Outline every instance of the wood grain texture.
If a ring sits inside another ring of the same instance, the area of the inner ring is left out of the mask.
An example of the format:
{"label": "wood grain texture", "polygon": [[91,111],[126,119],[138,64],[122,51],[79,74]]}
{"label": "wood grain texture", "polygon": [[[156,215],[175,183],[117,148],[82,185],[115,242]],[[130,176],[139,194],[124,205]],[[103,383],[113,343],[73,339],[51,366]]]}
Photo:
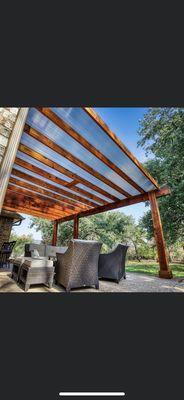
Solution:
{"label": "wood grain texture", "polygon": [[159,272],[160,277],[168,278],[172,278],[172,273],[170,269],[169,270],[169,265],[166,252],[166,247],[163,232],[159,209],[157,200],[155,192],[154,193],[153,191],[148,193],[148,196],[150,203],[152,215],[154,234],[157,247],[158,256],[160,268],[160,274]]}
{"label": "wood grain texture", "polygon": [[54,216],[58,216],[62,215],[63,216],[70,215],[72,214],[66,212],[62,207],[52,201],[48,201],[48,200],[39,196],[35,198],[32,197],[32,192],[30,192],[26,190],[15,191],[15,186],[13,189],[11,185],[10,185],[7,190],[6,196],[5,199],[5,203],[11,205],[15,204],[15,205],[19,204],[22,208],[25,204],[25,207],[29,207],[31,209],[29,210],[34,209],[39,212],[43,213],[47,213],[47,211]]}
{"label": "wood grain texture", "polygon": [[65,204],[55,199],[48,197],[46,197],[42,194],[37,193],[32,191],[32,188],[30,191],[30,188],[20,187],[12,183],[16,183],[11,181],[9,184],[8,189],[16,193],[25,195],[31,197],[34,201],[34,199],[38,200],[39,199],[47,203],[48,206],[52,206],[54,211],[54,209],[57,209],[66,213],[67,214],[76,213],[78,209],[74,208],[72,210],[71,206],[70,208]]}
{"label": "wood grain texture", "polygon": [[11,207],[14,211],[20,211],[21,209],[21,212],[26,213],[30,215],[34,215],[33,213],[35,212],[40,215],[42,215],[47,218],[47,216],[51,219],[58,219],[65,215],[66,217],[66,213],[60,212],[57,210],[53,210],[53,208],[49,207],[47,203],[41,203],[41,201],[36,201],[29,197],[24,195],[13,192],[7,188],[7,192],[4,201],[3,208],[7,207]]}
{"label": "wood grain texture", "polygon": [[52,246],[56,246],[57,244],[57,238],[58,226],[58,222],[56,221],[54,221],[53,226],[53,233],[52,242]]}
{"label": "wood grain texture", "polygon": [[75,216],[74,219],[74,226],[73,237],[74,239],[78,239],[79,229],[79,220],[78,216]]}

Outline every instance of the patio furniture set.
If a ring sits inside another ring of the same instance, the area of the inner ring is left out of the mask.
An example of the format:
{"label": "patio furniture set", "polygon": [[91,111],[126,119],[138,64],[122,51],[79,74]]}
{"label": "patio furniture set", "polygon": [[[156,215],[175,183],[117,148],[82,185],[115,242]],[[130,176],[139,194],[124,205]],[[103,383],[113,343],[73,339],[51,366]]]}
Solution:
{"label": "patio furniture set", "polygon": [[126,278],[125,267],[125,260],[128,246],[119,243],[109,254],[100,254],[102,243],[94,241],[89,241],[74,239],[69,242],[69,247],[60,247],[44,245],[30,244],[25,245],[25,252],[24,257],[20,257],[13,260],[12,278],[17,282],[24,285],[24,290],[27,291],[32,284],[43,284],[51,288],[54,282],[63,286],[67,292],[74,288],[95,286],[94,287],[99,290],[99,278],[113,280],[119,282],[122,277]]}

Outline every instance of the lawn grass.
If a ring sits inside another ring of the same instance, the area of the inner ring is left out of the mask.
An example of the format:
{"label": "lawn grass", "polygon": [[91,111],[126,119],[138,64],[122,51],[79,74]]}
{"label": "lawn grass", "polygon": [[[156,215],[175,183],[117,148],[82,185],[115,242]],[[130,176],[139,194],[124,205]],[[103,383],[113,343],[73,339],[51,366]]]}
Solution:
{"label": "lawn grass", "polygon": [[[127,272],[131,272],[142,273],[150,275],[158,275],[159,265],[159,264],[153,261],[150,261],[144,260],[140,262],[136,261],[128,261],[126,265],[126,270]],[[170,266],[172,270],[174,278],[175,277],[184,277],[184,264],[180,264],[170,263]]]}

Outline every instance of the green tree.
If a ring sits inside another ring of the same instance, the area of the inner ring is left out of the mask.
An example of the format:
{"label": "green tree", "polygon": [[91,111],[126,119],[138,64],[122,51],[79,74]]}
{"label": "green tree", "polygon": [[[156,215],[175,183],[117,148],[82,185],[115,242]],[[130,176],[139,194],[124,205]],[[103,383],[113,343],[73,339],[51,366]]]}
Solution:
{"label": "green tree", "polygon": [[[100,240],[103,244],[103,251],[107,251],[111,249],[115,244],[125,242],[130,239],[128,233],[130,231],[130,227],[132,227],[132,232],[135,228],[135,223],[132,217],[126,215],[121,212],[108,212],[85,218],[81,218],[79,221],[79,238],[85,240]],[[32,218],[31,227],[35,227],[38,232],[39,229],[42,233],[42,239],[44,243],[50,243],[52,238],[53,226],[51,222],[37,218]],[[73,221],[68,221],[70,222],[63,223],[59,225],[58,234],[58,245],[68,245],[69,241],[73,236]]]}
{"label": "green tree", "polygon": [[[171,245],[178,241],[184,240],[184,109],[176,108],[150,108],[140,123],[139,133],[140,137],[139,145],[143,147],[146,151],[146,153],[151,155],[152,159],[145,163],[146,167],[157,180],[160,185],[167,184],[171,190],[171,195],[160,199],[159,204],[165,237],[168,245]],[[147,229],[149,239],[153,236],[153,231],[151,213],[147,212],[141,220],[141,226]]]}
{"label": "green tree", "polygon": [[23,255],[24,255],[24,247],[26,243],[30,243],[33,242],[33,238],[32,235],[22,235],[20,236],[14,233],[16,232],[12,231],[11,235],[10,240],[15,241],[16,241],[15,247],[14,247],[13,251],[13,255],[17,257]]}

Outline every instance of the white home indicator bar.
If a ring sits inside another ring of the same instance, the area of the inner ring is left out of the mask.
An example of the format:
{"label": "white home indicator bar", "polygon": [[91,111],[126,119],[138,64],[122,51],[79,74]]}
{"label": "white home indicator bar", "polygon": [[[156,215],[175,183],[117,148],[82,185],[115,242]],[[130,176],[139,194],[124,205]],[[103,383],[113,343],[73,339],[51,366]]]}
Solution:
{"label": "white home indicator bar", "polygon": [[113,396],[111,397],[117,396],[122,397],[120,396],[125,396],[125,392],[60,392],[59,395],[64,397],[68,396]]}

